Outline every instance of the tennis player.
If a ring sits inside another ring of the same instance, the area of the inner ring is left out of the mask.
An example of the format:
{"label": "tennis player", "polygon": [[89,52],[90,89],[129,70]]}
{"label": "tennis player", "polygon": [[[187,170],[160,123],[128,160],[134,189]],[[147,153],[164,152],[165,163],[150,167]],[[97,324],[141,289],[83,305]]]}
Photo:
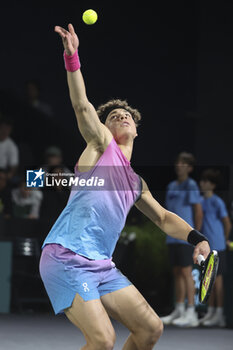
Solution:
{"label": "tennis player", "polygon": [[55,30],[62,39],[65,51],[64,56],[71,101],[77,118],[78,127],[87,144],[85,149],[81,155],[75,168],[75,175],[85,180],[92,177],[103,177],[107,187],[100,190],[90,189],[85,189],[75,186],[72,190],[67,204],[55,223],[44,242],[40,265],[40,273],[53,307],[56,314],[64,312],[69,320],[81,330],[86,340],[86,345],[81,349],[109,350],[114,348],[115,334],[109,315],[129,328],[130,334],[123,348],[125,350],[151,350],[161,335],[163,328],[162,322],[140,293],[116,267],[112,260],[112,254],[121,231],[125,224],[126,217],[130,209],[134,204],[168,235],[189,242],[195,246],[193,258],[196,263],[198,254],[203,254],[206,259],[210,251],[207,239],[178,216],[164,209],[152,196],[145,182],[133,170],[130,165],[134,140],[137,135],[137,124],[141,117],[139,112],[129,106],[125,101],[113,100],[102,106],[96,111],[87,98],[77,50],[79,45],[79,41],[72,25],[68,24],[68,31],[56,25]]}

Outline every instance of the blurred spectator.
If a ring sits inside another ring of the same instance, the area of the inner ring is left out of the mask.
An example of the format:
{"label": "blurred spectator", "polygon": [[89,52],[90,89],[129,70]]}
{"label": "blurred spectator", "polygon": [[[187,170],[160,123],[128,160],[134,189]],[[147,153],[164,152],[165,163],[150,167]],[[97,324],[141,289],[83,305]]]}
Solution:
{"label": "blurred spectator", "polygon": [[53,117],[53,113],[52,108],[51,106],[43,101],[41,101],[40,95],[41,91],[39,82],[38,82],[35,80],[30,80],[26,82],[26,98],[28,105],[35,109],[47,116],[47,117],[51,118]]}
{"label": "blurred spectator", "polygon": [[11,216],[12,212],[12,207],[11,194],[10,189],[7,183],[7,175],[5,170],[1,169],[0,170],[0,215],[3,215],[3,217],[8,218]]}
{"label": "blurred spectator", "polygon": [[200,186],[203,193],[202,204],[204,215],[202,228],[202,232],[209,240],[211,250],[217,250],[219,257],[219,266],[216,279],[214,285],[214,287],[210,296],[208,311],[204,318],[200,320],[200,323],[205,326],[218,326],[222,327],[225,326],[225,321],[223,312],[224,296],[224,292],[223,275],[226,269],[226,240],[228,239],[231,228],[231,223],[224,201],[218,196],[214,192],[220,180],[220,173],[218,170],[210,169],[206,169],[201,176]]}
{"label": "blurred spectator", "polygon": [[8,179],[11,179],[15,174],[16,173],[19,162],[19,153],[18,148],[14,141],[10,138],[10,136],[12,132],[13,123],[11,119],[5,117],[1,117],[3,118],[0,118],[0,168],[5,169],[7,174]]}
{"label": "blurred spectator", "polygon": [[[166,324],[171,324],[178,326],[193,327],[197,327],[199,324],[194,302],[195,292],[194,283],[192,273],[193,259],[192,261],[193,247],[186,242],[167,236],[166,240],[168,245],[168,249],[174,278],[175,286],[176,301],[175,310],[169,315],[161,319]],[[191,178],[189,176],[193,169],[195,162],[194,156],[190,153],[182,152],[177,157],[175,162],[176,180],[172,181],[167,187],[166,200],[166,207],[168,210],[177,214],[193,227],[200,231],[202,221],[202,216],[201,199],[199,189],[197,183]],[[187,309],[185,309],[185,300],[186,296],[188,301]]]}
{"label": "blurred spectator", "polygon": [[45,163],[42,167],[45,172],[48,172],[51,167],[60,166],[62,166],[63,170],[63,173],[70,173],[70,171],[67,167],[63,165],[63,155],[61,149],[56,146],[49,146],[45,151]]}
{"label": "blurred spectator", "polygon": [[62,167],[58,167],[54,166],[56,167],[51,167],[48,169],[49,173],[53,173],[58,175],[54,177],[56,178],[57,182],[53,187],[49,188],[44,187],[43,194],[43,199],[41,207],[40,216],[43,219],[48,219],[54,222],[64,208],[67,203],[69,196],[70,192],[68,186],[67,188],[62,186],[61,182],[58,181],[67,178],[61,174],[65,173],[64,172],[64,168]]}
{"label": "blurred spectator", "polygon": [[26,186],[25,180],[21,180],[19,183],[18,187],[12,190],[13,215],[14,217],[21,218],[37,219],[39,218],[39,214],[41,203],[43,196],[42,192],[40,190],[33,188],[34,189],[28,188]]}

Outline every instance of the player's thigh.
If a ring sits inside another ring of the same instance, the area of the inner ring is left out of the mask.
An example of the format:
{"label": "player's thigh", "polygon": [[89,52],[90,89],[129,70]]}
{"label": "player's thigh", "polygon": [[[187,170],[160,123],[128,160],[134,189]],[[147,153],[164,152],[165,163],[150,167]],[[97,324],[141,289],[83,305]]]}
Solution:
{"label": "player's thigh", "polygon": [[162,324],[158,316],[140,293],[135,286],[131,285],[122,289],[106,294],[100,298],[106,310],[110,316],[123,324],[133,333],[144,330],[152,333],[162,327]]}
{"label": "player's thigh", "polygon": [[85,337],[87,341],[94,344],[103,342],[111,340],[114,344],[115,338],[115,333],[111,322],[104,308],[100,299],[85,301],[76,293],[72,306],[64,310],[67,317],[73,324],[81,330]]}

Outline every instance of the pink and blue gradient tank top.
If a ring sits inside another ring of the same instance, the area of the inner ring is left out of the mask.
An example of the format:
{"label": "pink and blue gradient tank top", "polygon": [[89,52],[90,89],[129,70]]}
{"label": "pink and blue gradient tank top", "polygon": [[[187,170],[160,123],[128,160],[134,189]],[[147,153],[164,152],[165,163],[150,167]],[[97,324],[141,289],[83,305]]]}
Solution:
{"label": "pink and blue gradient tank top", "polygon": [[[111,258],[121,232],[124,227],[129,210],[140,197],[142,188],[141,178],[135,173],[127,159],[113,138],[110,143],[93,168],[86,172],[80,172],[75,167],[75,177],[79,177],[79,184],[72,186],[71,193],[67,204],[50,231],[43,244],[42,249],[46,244],[55,243],[69,249],[78,254],[94,260],[109,259]],[[85,186],[81,185],[81,180],[87,184],[89,182],[92,186]],[[97,186],[99,182],[102,186]]]}

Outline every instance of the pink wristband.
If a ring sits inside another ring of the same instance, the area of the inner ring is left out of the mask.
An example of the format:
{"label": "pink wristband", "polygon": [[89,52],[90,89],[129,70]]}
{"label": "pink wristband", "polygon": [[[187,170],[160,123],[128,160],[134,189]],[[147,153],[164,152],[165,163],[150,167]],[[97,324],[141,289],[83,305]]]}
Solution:
{"label": "pink wristband", "polygon": [[77,71],[81,66],[77,50],[73,55],[67,55],[66,51],[64,49],[64,55],[65,67],[67,71],[72,72]]}

